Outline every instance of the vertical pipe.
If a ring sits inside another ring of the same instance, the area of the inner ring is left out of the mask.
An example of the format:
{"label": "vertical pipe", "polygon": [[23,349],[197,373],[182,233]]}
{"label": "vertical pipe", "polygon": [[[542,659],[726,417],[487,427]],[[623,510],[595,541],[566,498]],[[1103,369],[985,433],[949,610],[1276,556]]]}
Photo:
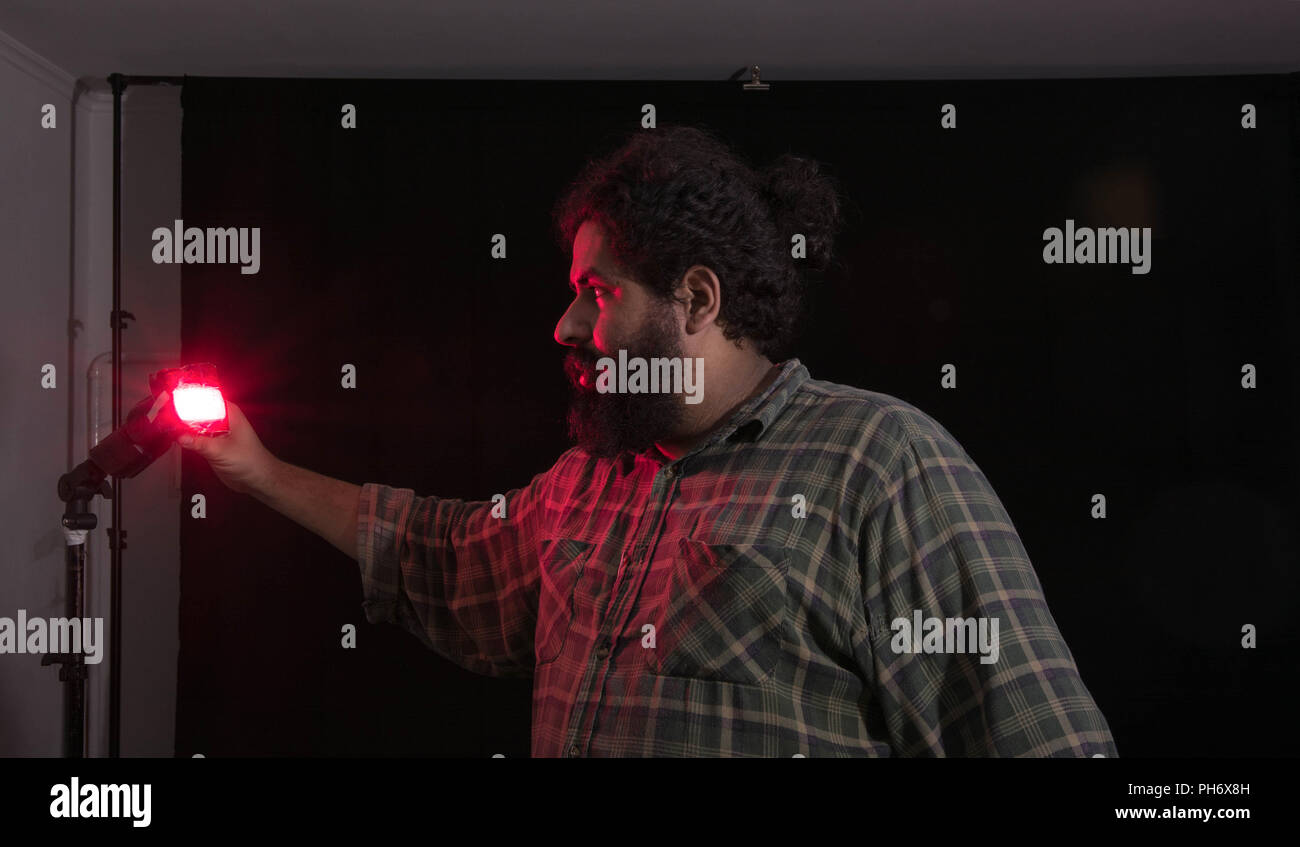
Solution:
{"label": "vertical pipe", "polygon": [[[79,79],[73,87],[68,118],[71,141],[69,148],[69,238],[67,350],[66,374],[76,374],[76,353],[78,328],[82,326],[78,318],[76,258],[77,162],[77,116],[78,100],[86,87]],[[64,686],[64,756],[68,758],[83,758],[85,749],[86,684],[84,674],[84,661],[77,655],[70,666],[64,665],[70,678]],[[66,589],[65,612],[70,618],[79,619],[84,617],[84,583],[85,543],[65,549]],[[66,468],[70,472],[74,467],[76,421],[75,410],[75,383],[69,382],[67,421],[67,445]]]}
{"label": "vertical pipe", "polygon": [[[68,674],[64,690],[65,745],[64,755],[68,758],[83,758],[84,752],[85,694],[86,690],[84,657],[78,653],[66,664],[61,672]],[[83,543],[66,547],[65,558],[68,564],[66,613],[70,620],[84,620],[84,574],[86,545]]]}
{"label": "vertical pipe", "polygon": [[[113,179],[113,303],[111,316],[112,336],[112,427],[115,432],[121,423],[121,267],[120,244],[121,212],[121,137],[123,77],[118,73],[109,76],[114,96]],[[121,590],[122,504],[120,479],[115,475],[113,479],[112,526],[110,531],[111,570],[110,633],[109,757],[120,757],[121,644]]]}

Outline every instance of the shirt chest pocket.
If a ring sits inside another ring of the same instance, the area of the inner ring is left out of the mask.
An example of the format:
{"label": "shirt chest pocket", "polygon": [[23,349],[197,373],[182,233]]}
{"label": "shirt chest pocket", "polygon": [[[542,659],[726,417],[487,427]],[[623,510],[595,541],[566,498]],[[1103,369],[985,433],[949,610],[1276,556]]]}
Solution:
{"label": "shirt chest pocket", "polygon": [[535,632],[535,654],[538,665],[556,660],[563,649],[574,617],[576,591],[595,545],[591,543],[570,538],[544,538],[539,545],[540,581],[537,628]]}
{"label": "shirt chest pocket", "polygon": [[661,593],[654,601],[655,646],[644,651],[650,671],[660,675],[753,684],[763,683],[773,675],[786,644],[788,549],[778,546],[747,544],[708,544],[687,538],[680,541]]}

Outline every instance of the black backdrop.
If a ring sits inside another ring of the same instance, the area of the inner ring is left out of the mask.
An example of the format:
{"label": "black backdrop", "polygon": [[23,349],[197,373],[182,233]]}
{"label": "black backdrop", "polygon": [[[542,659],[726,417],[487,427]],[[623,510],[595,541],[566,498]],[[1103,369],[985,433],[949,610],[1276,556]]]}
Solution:
{"label": "black backdrop", "polygon": [[[1300,362],[1296,346],[1300,149],[1300,75],[1118,80],[842,83],[776,82],[768,93],[743,93],[739,83],[262,80],[187,78],[183,93],[183,217],[187,226],[261,227],[261,272],[243,276],[233,263],[183,266],[183,360],[217,362],[227,387],[271,450],[286,461],[357,483],[372,481],[476,500],[525,483],[564,450],[562,352],[551,333],[568,302],[568,257],[550,241],[548,210],[585,160],[639,129],[643,103],[656,106],[658,121],[714,129],[760,165],[785,150],[818,158],[843,181],[852,200],[836,266],[811,291],[808,325],[795,351],[815,376],[900,396],[938,418],[978,461],[1013,516],[1081,673],[1113,728],[1121,756],[1300,753],[1295,733],[1278,724],[1295,688]],[[528,755],[529,682],[478,677],[449,664],[394,627],[365,623],[355,562],[251,498],[229,493],[198,456],[185,455],[177,755]],[[1152,226],[1151,272],[1132,275],[1128,265],[1044,265],[1042,231],[1070,218],[1079,226]],[[207,519],[190,519],[189,495],[207,495]],[[1257,106],[1258,129],[1240,128],[1241,104]],[[939,387],[944,363],[958,366],[956,390]],[[1107,495],[1108,518],[1090,517],[1092,494]],[[957,106],[957,129],[940,128],[942,104]],[[1242,389],[1240,367],[1257,366],[1259,388]],[[507,259],[490,257],[493,234],[507,235]],[[340,128],[344,103],[357,106],[357,129]],[[357,366],[357,389],[339,386],[344,363]],[[357,649],[339,646],[345,623],[358,627]],[[1258,648],[1242,648],[1242,625],[1257,626]]]}

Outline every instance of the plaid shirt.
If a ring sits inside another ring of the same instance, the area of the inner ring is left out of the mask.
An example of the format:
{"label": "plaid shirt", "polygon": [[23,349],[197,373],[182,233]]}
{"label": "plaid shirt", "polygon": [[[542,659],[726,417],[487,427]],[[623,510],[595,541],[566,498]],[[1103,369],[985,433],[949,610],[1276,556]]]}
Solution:
{"label": "plaid shirt", "polygon": [[[369,483],[362,487],[358,519],[358,554],[367,620],[399,624],[449,661],[484,675],[534,677],[531,750],[533,756],[1115,756],[1114,742],[1049,611],[1024,546],[988,480],[949,432],[918,409],[892,396],[812,379],[798,359],[790,359],[772,384],[693,450],[671,463],[655,452],[599,460],[574,447],[551,468],[494,502],[415,496],[413,491]],[[927,618],[999,620],[997,661],[981,661],[973,626],[963,652],[935,652],[956,627],[916,640]]]}

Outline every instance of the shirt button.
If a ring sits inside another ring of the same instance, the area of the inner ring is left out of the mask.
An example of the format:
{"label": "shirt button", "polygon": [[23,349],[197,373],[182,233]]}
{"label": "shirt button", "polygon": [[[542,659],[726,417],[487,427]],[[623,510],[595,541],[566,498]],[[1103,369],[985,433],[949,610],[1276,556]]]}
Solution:
{"label": "shirt button", "polygon": [[577,746],[574,745],[569,748],[568,755],[569,757],[574,758],[581,756],[581,752]]}
{"label": "shirt button", "polygon": [[602,644],[596,651],[596,657],[600,659],[604,659],[609,656],[610,651],[608,647]]}

